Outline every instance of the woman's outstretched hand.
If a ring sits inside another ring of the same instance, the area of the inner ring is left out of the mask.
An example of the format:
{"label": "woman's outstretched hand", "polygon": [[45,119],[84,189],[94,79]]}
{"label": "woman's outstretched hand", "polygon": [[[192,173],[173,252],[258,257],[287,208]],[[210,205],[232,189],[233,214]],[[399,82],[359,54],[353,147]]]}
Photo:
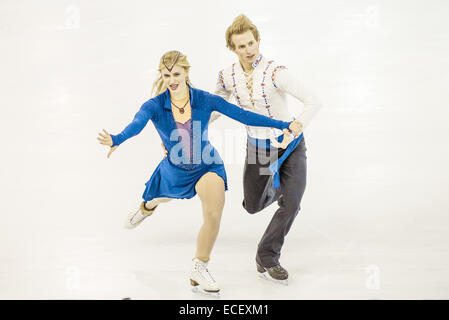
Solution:
{"label": "woman's outstretched hand", "polygon": [[109,158],[112,153],[118,146],[116,146],[112,147],[113,143],[112,138],[108,132],[104,129],[103,130],[105,134],[99,133],[99,137],[97,137],[101,145],[102,144],[111,147],[107,155],[107,158]]}
{"label": "woman's outstretched hand", "polygon": [[290,124],[289,129],[294,133],[295,137],[295,138],[301,134],[303,129],[303,126],[301,122],[297,120],[290,122]]}

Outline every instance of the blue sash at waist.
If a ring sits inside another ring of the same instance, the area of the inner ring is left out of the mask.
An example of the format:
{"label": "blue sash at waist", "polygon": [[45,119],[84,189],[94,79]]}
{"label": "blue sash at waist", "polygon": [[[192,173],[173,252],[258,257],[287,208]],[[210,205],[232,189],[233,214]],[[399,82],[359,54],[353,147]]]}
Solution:
{"label": "blue sash at waist", "polygon": [[[288,145],[281,157],[272,163],[269,167],[270,171],[274,174],[273,177],[273,188],[280,188],[280,177],[279,170],[282,164],[285,160],[293,151],[297,147],[301,141],[303,137],[303,133],[302,133]],[[258,139],[248,136],[248,141],[256,146],[264,147],[267,149],[276,149],[270,143],[270,139]],[[280,142],[283,140],[283,134],[276,138]]]}
{"label": "blue sash at waist", "polygon": [[[254,138],[248,135],[248,142],[257,147],[263,149],[277,149],[277,148],[271,145],[271,140],[269,139],[260,139]],[[284,135],[282,134],[276,138],[278,142],[282,142],[283,138]]]}

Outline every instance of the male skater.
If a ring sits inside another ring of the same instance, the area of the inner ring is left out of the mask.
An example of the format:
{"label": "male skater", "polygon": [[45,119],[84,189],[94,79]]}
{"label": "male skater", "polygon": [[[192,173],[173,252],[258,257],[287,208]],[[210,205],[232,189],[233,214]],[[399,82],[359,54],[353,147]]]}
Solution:
{"label": "male skater", "polygon": [[[250,215],[259,212],[277,200],[279,206],[259,243],[256,256],[257,271],[264,276],[287,284],[288,272],[280,265],[279,260],[284,239],[300,209],[300,205],[306,184],[306,148],[303,134],[294,140],[288,133],[275,129],[247,126],[248,142],[243,177],[244,197],[243,206]],[[220,72],[215,93],[228,100],[233,95],[239,106],[247,110],[285,121],[291,121],[293,117],[289,113],[286,103],[285,92],[302,101],[304,105],[303,112],[296,117],[302,124],[302,129],[306,128],[310,120],[320,107],[319,101],[309,93],[290,71],[283,66],[267,59],[259,53],[260,36],[256,26],[244,15],[239,15],[226,32],[226,46],[237,55],[239,61]],[[213,113],[211,121],[219,117],[219,113]]]}

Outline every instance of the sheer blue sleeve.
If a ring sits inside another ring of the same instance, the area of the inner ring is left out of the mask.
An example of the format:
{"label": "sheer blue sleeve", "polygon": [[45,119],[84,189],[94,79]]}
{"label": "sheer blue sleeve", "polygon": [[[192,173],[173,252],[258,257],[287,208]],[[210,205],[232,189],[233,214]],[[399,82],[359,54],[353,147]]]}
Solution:
{"label": "sheer blue sleeve", "polygon": [[209,101],[212,111],[216,111],[221,113],[229,117],[246,125],[253,126],[267,127],[271,127],[276,128],[281,130],[289,128],[290,122],[272,119],[268,117],[255,113],[247,111],[235,105],[228,102],[224,99],[217,95],[209,94]]}
{"label": "sheer blue sleeve", "polygon": [[113,143],[112,147],[113,146],[117,146],[119,145],[128,139],[140,133],[142,130],[153,116],[153,111],[151,99],[142,105],[140,109],[135,115],[133,121],[120,133],[116,135],[111,135]]}

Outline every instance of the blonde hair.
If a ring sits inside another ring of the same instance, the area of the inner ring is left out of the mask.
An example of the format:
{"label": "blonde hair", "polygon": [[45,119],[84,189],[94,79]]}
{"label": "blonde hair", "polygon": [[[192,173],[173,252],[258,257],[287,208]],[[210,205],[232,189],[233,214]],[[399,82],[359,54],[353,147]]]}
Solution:
{"label": "blonde hair", "polygon": [[[174,50],[166,52],[161,58],[158,69],[159,73],[159,77],[157,79],[153,84],[152,91],[152,97],[159,95],[161,93],[167,89],[164,83],[161,72],[164,67],[172,67],[175,65],[177,65],[184,68],[187,74],[190,69],[190,65],[186,57],[187,56],[178,51]],[[187,84],[192,85],[187,75],[187,83]]]}
{"label": "blonde hair", "polygon": [[225,36],[226,38],[226,45],[228,49],[233,50],[235,49],[235,46],[231,39],[233,34],[241,34],[247,32],[248,30],[252,32],[255,39],[258,43],[260,41],[260,37],[259,32],[257,28],[251,21],[250,19],[243,14],[242,14],[237,17],[233,21],[232,25],[227,28]]}

